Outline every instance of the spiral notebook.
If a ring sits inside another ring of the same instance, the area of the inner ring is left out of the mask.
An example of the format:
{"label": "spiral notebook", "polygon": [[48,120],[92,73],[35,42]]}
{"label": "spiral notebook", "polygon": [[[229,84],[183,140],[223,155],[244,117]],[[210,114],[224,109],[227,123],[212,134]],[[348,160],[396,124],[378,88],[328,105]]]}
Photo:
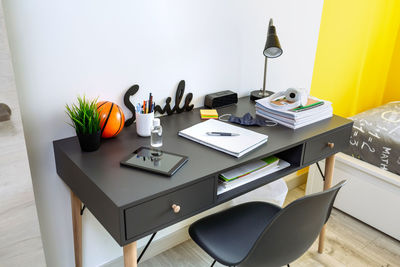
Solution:
{"label": "spiral notebook", "polygon": [[[178,135],[212,148],[226,153],[236,157],[240,157],[268,141],[268,135],[262,134],[227,123],[217,120],[207,120],[207,121],[199,123],[183,130],[179,131]],[[213,136],[207,135],[207,132],[227,132],[239,134],[238,136]]]}

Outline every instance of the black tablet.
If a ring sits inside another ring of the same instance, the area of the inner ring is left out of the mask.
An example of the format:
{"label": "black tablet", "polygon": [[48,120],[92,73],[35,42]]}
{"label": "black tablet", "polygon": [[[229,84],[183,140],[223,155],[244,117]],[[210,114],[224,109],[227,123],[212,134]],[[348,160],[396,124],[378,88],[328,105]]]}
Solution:
{"label": "black tablet", "polygon": [[155,149],[144,147],[140,147],[126,158],[121,161],[120,164],[125,166],[137,168],[156,173],[168,176],[172,176],[177,170],[187,162],[188,157],[181,155],[176,154]]}

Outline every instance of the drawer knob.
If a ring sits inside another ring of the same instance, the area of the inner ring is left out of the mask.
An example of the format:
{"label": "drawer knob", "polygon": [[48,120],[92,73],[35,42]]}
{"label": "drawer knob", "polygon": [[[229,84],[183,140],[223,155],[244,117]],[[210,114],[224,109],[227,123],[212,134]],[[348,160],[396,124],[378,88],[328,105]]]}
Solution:
{"label": "drawer knob", "polygon": [[182,208],[178,205],[174,204],[173,203],[172,208],[174,212],[175,213],[179,213],[180,212],[180,208]]}
{"label": "drawer knob", "polygon": [[334,147],[334,143],[328,142],[328,144],[327,144],[329,148],[333,149]]}

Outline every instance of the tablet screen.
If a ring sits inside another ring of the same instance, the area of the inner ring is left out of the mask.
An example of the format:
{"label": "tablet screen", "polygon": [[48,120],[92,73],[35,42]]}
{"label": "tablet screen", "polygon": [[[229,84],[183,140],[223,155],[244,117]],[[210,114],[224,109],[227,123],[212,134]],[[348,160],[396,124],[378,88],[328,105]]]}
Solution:
{"label": "tablet screen", "polygon": [[160,150],[141,147],[135,151],[127,158],[121,162],[121,164],[154,172],[166,175],[171,176],[187,161],[187,157],[176,154],[171,153]]}

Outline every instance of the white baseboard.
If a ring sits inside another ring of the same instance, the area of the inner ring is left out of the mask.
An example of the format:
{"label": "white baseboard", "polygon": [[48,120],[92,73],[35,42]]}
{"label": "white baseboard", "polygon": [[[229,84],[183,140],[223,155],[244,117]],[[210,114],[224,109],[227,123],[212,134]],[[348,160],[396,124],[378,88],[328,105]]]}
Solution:
{"label": "white baseboard", "polygon": [[[225,203],[206,211],[181,222],[176,225],[170,227],[177,230],[173,230],[159,239],[155,238],[145,253],[141,261],[142,262],[159,254],[189,239],[188,230],[189,225],[200,218],[208,215],[225,209],[231,206],[231,200]],[[297,173],[293,173],[289,175],[284,177],[284,179],[287,184],[289,190],[306,183],[307,173],[299,175]],[[100,267],[123,267],[124,263],[123,256],[121,256],[104,264]],[[144,245],[138,248],[138,256],[143,251]],[[178,229],[175,228],[179,225]]]}

